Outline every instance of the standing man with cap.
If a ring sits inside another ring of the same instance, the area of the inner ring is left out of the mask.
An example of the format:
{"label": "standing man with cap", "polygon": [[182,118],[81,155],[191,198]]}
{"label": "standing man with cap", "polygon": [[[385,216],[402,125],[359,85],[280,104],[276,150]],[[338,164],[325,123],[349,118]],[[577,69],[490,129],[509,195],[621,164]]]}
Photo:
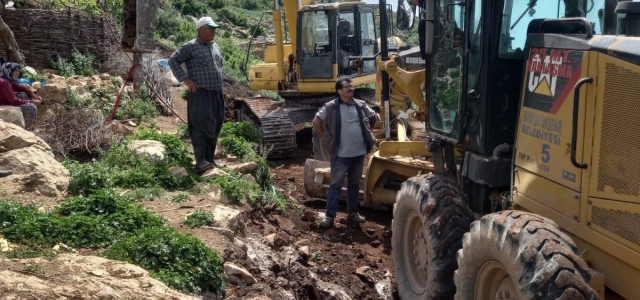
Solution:
{"label": "standing man with cap", "polygon": [[[187,42],[172,54],[169,60],[169,65],[177,80],[184,83],[190,89],[187,96],[188,106],[188,131],[193,145],[196,162],[195,171],[200,174],[210,169],[221,166],[213,160],[218,139],[224,120],[224,97],[222,91],[224,72],[223,60],[219,46],[214,41],[216,30],[219,26],[209,17],[202,17],[196,22],[197,32],[197,38]],[[186,74],[181,66],[183,62],[186,66]]]}

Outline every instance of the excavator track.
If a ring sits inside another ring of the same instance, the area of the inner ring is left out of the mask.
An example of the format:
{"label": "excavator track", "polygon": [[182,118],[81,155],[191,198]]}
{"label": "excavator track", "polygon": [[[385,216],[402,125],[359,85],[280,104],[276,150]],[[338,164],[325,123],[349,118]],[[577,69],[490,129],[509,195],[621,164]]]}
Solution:
{"label": "excavator track", "polygon": [[234,104],[235,115],[236,121],[248,121],[256,125],[262,134],[262,144],[268,148],[272,148],[268,156],[269,159],[292,157],[296,146],[296,139],[294,125],[288,115],[289,110],[270,98],[258,96],[249,98],[239,98],[235,99]]}

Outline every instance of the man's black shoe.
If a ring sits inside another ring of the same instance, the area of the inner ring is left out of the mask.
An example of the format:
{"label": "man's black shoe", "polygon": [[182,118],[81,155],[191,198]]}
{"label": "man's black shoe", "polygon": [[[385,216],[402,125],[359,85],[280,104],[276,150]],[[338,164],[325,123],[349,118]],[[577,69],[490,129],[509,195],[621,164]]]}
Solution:
{"label": "man's black shoe", "polygon": [[12,170],[0,170],[0,177],[4,177],[12,175]]}

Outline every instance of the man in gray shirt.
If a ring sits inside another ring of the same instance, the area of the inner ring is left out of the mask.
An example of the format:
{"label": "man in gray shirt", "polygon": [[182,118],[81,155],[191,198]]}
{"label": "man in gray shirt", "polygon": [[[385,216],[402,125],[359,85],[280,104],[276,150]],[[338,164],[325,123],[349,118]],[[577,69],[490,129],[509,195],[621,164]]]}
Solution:
{"label": "man in gray shirt", "polygon": [[359,183],[362,176],[365,155],[371,151],[376,142],[372,129],[375,125],[377,117],[375,111],[368,107],[365,102],[354,98],[354,89],[351,79],[346,78],[337,80],[335,87],[339,97],[326,103],[318,112],[313,121],[314,128],[322,141],[324,147],[331,157],[331,183],[327,196],[326,219],[320,223],[320,227],[327,228],[333,226],[337,211],[337,207],[345,177],[347,177],[348,184],[347,189],[347,203],[348,221],[362,223],[366,220],[358,214],[358,205]]}
{"label": "man in gray shirt", "polygon": [[[196,162],[195,171],[200,174],[210,169],[220,165],[213,160],[218,139],[224,120],[224,97],[222,91],[224,72],[223,60],[220,49],[217,43],[213,42],[218,25],[209,17],[203,17],[196,22],[197,32],[197,38],[185,43],[170,56],[169,65],[177,80],[183,82],[190,89],[187,95],[188,107],[188,130],[194,150]],[[185,62],[187,73],[180,65]]]}

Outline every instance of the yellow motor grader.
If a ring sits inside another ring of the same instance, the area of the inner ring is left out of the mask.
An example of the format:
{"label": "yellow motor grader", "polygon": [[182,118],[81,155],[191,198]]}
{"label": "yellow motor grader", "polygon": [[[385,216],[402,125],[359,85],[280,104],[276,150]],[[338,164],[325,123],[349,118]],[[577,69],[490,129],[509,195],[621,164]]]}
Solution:
{"label": "yellow motor grader", "polygon": [[[398,292],[403,299],[640,299],[640,175],[640,106],[636,101],[640,92],[640,2],[608,0],[465,0],[425,0],[420,3],[418,16],[424,43],[420,50],[426,54],[426,71],[405,71],[384,50],[376,57],[381,117],[378,148],[369,157],[361,184],[360,205],[393,210],[392,253]],[[309,195],[324,198],[330,182],[329,162],[310,158],[305,165],[305,187]]]}

